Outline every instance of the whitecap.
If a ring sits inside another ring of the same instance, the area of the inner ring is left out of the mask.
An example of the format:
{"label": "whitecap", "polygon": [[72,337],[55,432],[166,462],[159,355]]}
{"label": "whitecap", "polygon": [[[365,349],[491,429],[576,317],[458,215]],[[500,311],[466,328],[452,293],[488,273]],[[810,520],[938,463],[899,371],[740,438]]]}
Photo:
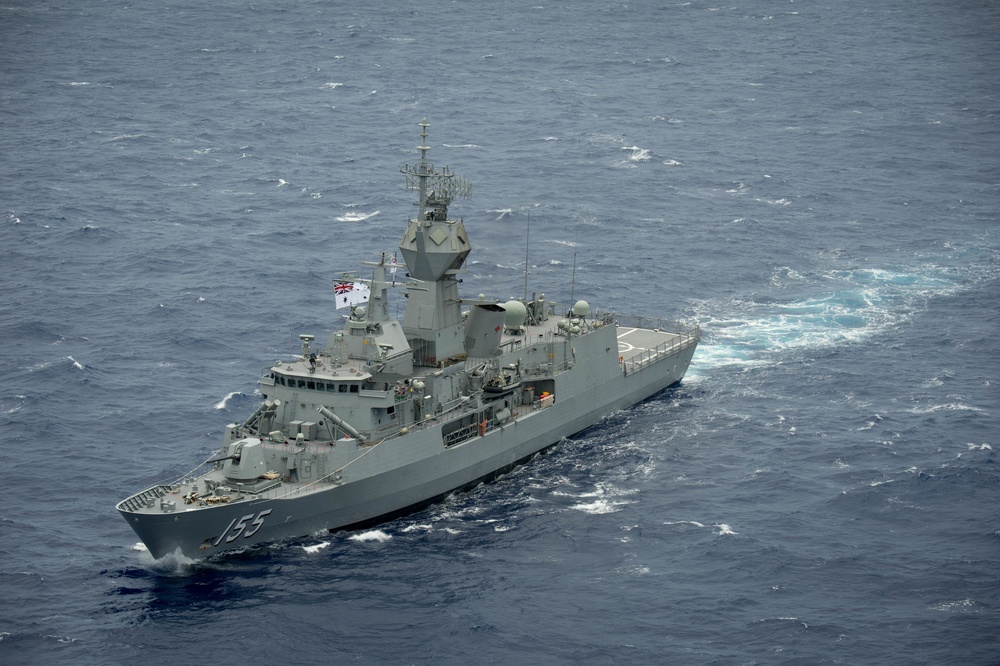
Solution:
{"label": "whitecap", "polygon": [[405,533],[413,532],[419,530],[423,531],[427,531],[433,528],[433,525],[429,524],[415,524],[404,527],[401,531]]}
{"label": "whitecap", "polygon": [[[17,412],[21,410],[24,405],[25,397],[24,395],[15,395],[14,399],[20,402],[9,408],[4,404],[4,409],[0,413],[7,414],[12,414]],[[6,401],[0,401],[0,405],[1,404]]]}
{"label": "whitecap", "polygon": [[348,536],[349,540],[360,542],[369,542],[373,541],[378,542],[384,542],[388,541],[393,537],[382,530],[372,530],[365,532]]}
{"label": "whitecap", "polygon": [[335,218],[336,221],[341,222],[359,222],[367,220],[379,214],[380,211],[375,211],[371,213],[351,212]]}
{"label": "whitecap", "polygon": [[624,501],[614,501],[602,498],[593,502],[576,504],[569,507],[569,508],[591,514],[602,514],[613,513],[621,510],[621,506],[631,503]]}
{"label": "whitecap", "polygon": [[720,523],[713,526],[718,529],[718,535],[735,535],[739,534],[732,530],[730,526],[727,524]]}
{"label": "whitecap", "polygon": [[332,90],[343,86],[343,83],[335,82],[328,82],[323,85],[322,88]]}
{"label": "whitecap", "polygon": [[67,359],[71,361],[74,367],[78,369],[79,370],[83,370],[85,369],[83,365],[77,361],[71,356],[67,356]]}
{"label": "whitecap", "polygon": [[910,413],[919,415],[935,413],[941,411],[970,411],[984,414],[987,410],[978,407],[967,405],[961,402],[952,402],[943,404],[924,407],[915,407],[908,410]]}
{"label": "whitecap", "polygon": [[308,553],[312,554],[316,553],[330,545],[329,541],[323,542],[310,546],[303,546],[303,550]]}
{"label": "whitecap", "polygon": [[956,611],[960,612],[975,609],[978,605],[978,603],[971,599],[967,598],[958,601],[944,602],[933,607],[933,610],[949,612]]}
{"label": "whitecap", "polygon": [[124,134],[118,135],[105,141],[109,143],[111,142],[126,141],[137,139],[145,138],[149,135],[142,133],[136,134]]}
{"label": "whitecap", "polygon": [[623,147],[619,150],[629,151],[630,153],[627,158],[629,161],[636,162],[648,162],[651,158],[650,150],[638,147],[639,146],[632,146],[630,147]]}
{"label": "whitecap", "polygon": [[243,394],[238,391],[228,393],[224,398],[214,405],[214,409],[219,410],[226,409],[229,401],[235,396]]}
{"label": "whitecap", "polygon": [[691,525],[695,527],[702,528],[706,526],[702,523],[695,521],[691,521],[683,520],[681,521],[667,521],[662,524],[667,525]]}

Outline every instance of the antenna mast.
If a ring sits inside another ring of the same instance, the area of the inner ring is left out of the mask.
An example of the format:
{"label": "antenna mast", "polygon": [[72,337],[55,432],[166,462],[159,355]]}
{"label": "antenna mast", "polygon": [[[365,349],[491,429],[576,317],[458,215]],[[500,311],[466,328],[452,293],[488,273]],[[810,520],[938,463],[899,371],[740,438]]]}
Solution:
{"label": "antenna mast", "polygon": [[406,178],[407,189],[418,191],[418,212],[417,221],[424,226],[430,226],[433,220],[447,221],[447,207],[455,197],[468,197],[473,187],[469,181],[451,172],[447,166],[438,170],[427,158],[427,151],[431,149],[427,144],[427,128],[430,126],[425,117],[420,124],[421,129],[421,144],[417,147],[420,152],[420,162],[415,166],[405,165],[402,170]]}
{"label": "antenna mast", "polygon": [[575,277],[577,260],[579,229],[577,229],[575,233],[573,247],[574,248],[573,261],[571,277],[571,295],[570,293],[571,308],[575,303],[574,297],[575,293]]}
{"label": "antenna mast", "polygon": [[530,210],[527,215],[526,238],[525,258],[524,281],[524,301],[527,302],[528,298],[528,277],[529,267],[528,258],[530,243]]}

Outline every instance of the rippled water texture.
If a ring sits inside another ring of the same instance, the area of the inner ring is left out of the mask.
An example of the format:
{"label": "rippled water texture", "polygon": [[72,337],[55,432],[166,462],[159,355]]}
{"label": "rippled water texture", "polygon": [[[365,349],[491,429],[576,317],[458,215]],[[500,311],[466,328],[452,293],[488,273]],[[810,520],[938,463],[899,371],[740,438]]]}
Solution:
{"label": "rippled water texture", "polygon": [[[240,663],[531,664],[989,664],[1000,651],[998,407],[998,255],[1000,10],[989,2],[774,3],[374,3],[78,3],[13,1],[0,7],[0,461],[0,661],[11,664]],[[415,160],[421,117],[430,121],[430,158],[473,181],[473,194],[450,209],[464,218],[473,245],[463,295],[523,296],[526,255],[531,289],[563,304],[583,297],[597,307],[698,321],[705,336],[683,385],[607,419],[489,485],[369,531],[315,535],[202,563],[151,560],[113,506],[134,490],[176,477],[213,454],[224,426],[254,410],[259,371],[296,353],[300,332],[324,337],[340,326],[329,281],[396,247],[413,206],[398,168]]]}

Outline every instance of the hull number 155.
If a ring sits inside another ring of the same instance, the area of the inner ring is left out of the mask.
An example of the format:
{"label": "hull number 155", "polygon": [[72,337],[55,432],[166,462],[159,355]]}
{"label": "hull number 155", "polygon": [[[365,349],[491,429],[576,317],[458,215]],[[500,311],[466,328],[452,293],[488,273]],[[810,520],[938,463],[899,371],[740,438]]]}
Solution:
{"label": "hull number 155", "polygon": [[247,514],[238,519],[234,518],[227,527],[214,541],[212,545],[217,546],[225,539],[226,543],[230,543],[238,539],[241,535],[245,538],[251,538],[262,526],[264,521],[264,517],[271,513],[273,509],[267,509],[255,514]]}

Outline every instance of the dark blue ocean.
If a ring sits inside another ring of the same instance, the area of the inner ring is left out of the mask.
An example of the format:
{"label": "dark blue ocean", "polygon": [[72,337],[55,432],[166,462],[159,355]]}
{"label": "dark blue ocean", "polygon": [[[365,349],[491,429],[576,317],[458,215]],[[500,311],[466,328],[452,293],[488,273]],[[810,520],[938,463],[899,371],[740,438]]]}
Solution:
{"label": "dark blue ocean", "polygon": [[[0,9],[0,661],[4,664],[341,664],[996,664],[1000,652],[1000,4],[987,0],[572,2],[267,2],[5,0]],[[298,334],[327,335],[341,326],[330,281],[396,248],[413,205],[399,168],[415,161],[422,117],[429,120],[430,158],[473,181],[473,195],[452,205],[474,246],[462,293],[506,299],[524,294],[525,236],[530,222],[529,288],[559,302],[583,298],[598,307],[698,322],[705,336],[682,385],[606,419],[496,481],[370,531],[312,535],[204,563],[152,560],[114,508],[117,501],[153,483],[174,479],[213,454],[225,425],[253,411],[260,370],[298,352]]]}

